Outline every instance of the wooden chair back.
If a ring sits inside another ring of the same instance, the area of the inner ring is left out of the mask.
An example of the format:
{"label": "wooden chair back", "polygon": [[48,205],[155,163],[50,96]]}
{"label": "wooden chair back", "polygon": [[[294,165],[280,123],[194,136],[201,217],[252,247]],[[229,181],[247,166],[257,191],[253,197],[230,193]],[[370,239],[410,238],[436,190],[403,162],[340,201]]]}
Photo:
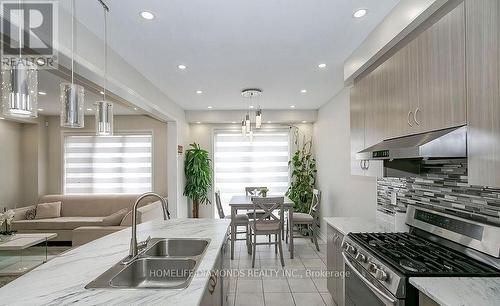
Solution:
{"label": "wooden chair back", "polygon": [[[279,228],[281,229],[281,223],[284,219],[284,197],[252,197],[253,207],[253,211],[250,212],[251,216],[253,213],[253,219],[255,229],[258,224],[280,224]],[[272,212],[278,211],[278,217]],[[259,211],[259,213],[256,212]]]}
{"label": "wooden chair back", "polygon": [[215,192],[215,196],[216,204],[220,220],[225,218],[225,215],[222,206],[220,196],[220,191],[216,191],[218,192]]}

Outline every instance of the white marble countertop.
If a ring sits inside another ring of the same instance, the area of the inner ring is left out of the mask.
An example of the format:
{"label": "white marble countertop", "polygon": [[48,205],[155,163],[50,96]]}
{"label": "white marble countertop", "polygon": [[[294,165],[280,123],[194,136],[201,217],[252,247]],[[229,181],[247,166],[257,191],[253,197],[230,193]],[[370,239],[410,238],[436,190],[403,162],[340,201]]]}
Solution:
{"label": "white marble countertop", "polygon": [[[182,290],[128,289],[124,290],[114,289],[96,289],[86,290],[84,286],[122,259],[128,254],[130,239],[130,228],[112,234],[64,253],[8,284],[0,289],[0,305],[152,305],[198,305],[203,297],[207,283],[210,277],[209,273],[196,273],[188,288]],[[210,271],[214,267],[217,256],[224,242],[224,238],[229,230],[230,221],[222,219],[174,219],[168,221],[158,220],[138,225],[137,231],[138,241],[143,241],[149,236],[153,238],[207,238],[211,240],[203,258],[198,267],[197,272]]]}
{"label": "white marble countertop", "polygon": [[387,232],[387,229],[381,224],[376,222],[376,219],[372,219],[359,217],[323,217],[327,224],[333,227],[345,235],[351,232]]}
{"label": "white marble countertop", "polygon": [[423,293],[436,302],[444,306],[496,306],[500,305],[500,278],[464,277],[420,277],[416,278],[410,278],[410,283]]}

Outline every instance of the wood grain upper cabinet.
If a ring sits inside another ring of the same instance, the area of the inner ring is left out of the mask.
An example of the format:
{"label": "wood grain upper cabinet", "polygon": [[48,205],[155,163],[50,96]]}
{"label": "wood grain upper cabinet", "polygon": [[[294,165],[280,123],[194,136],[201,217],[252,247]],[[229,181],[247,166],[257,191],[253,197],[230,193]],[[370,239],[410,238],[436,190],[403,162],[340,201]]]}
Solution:
{"label": "wood grain upper cabinet", "polygon": [[413,124],[417,132],[424,132],[466,124],[466,96],[465,65],[465,20],[464,3],[462,2],[450,12],[444,16],[417,37],[414,42],[408,45],[409,52],[417,52],[417,66],[414,71],[410,71],[410,77],[417,75],[418,93],[418,106],[413,112],[414,117]]}
{"label": "wood grain upper cabinet", "polygon": [[388,92],[388,69],[386,69],[387,62],[383,63],[368,75],[364,77],[364,81],[367,82],[368,93],[365,97],[365,148],[376,144],[386,139],[388,124],[387,102]]}
{"label": "wood grain upper cabinet", "polygon": [[356,159],[356,153],[364,149],[364,145],[365,141],[364,136],[365,130],[364,119],[365,109],[364,96],[366,93],[365,81],[361,81],[360,83],[356,83],[350,90],[350,130],[351,152],[351,175],[359,175],[363,176],[365,171],[362,161]]}
{"label": "wood grain upper cabinet", "polygon": [[474,185],[500,187],[500,29],[500,0],[465,0],[467,25],[466,29],[467,45],[467,91],[468,143],[468,169],[469,183]]}

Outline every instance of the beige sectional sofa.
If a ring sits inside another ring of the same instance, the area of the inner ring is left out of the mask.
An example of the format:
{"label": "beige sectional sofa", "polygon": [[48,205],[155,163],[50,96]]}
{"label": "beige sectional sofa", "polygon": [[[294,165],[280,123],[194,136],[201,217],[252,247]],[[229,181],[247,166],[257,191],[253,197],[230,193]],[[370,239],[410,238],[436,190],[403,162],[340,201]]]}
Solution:
{"label": "beige sectional sofa", "polygon": [[[56,241],[71,241],[74,246],[83,244],[109,234],[126,228],[130,226],[132,217],[131,212],[132,206],[139,195],[48,195],[40,198],[39,203],[61,202],[61,216],[56,218],[26,220],[26,211],[27,211],[37,206],[35,205],[16,209],[12,228],[20,233],[53,232],[58,234]],[[138,224],[155,219],[163,218],[163,209],[159,201],[151,203],[145,199],[138,210]],[[124,208],[128,211],[121,221],[114,224],[105,224],[103,219]]]}

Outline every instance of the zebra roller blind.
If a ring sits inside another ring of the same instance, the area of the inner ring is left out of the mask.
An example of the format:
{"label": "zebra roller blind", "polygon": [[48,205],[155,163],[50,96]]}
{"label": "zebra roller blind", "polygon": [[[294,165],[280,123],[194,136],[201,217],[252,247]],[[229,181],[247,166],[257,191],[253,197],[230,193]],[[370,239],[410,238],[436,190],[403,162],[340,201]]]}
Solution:
{"label": "zebra roller blind", "polygon": [[117,135],[107,137],[100,137],[88,135],[65,135],[64,140],[64,194],[138,194],[152,190],[152,133]]}
{"label": "zebra roller blind", "polygon": [[284,195],[289,185],[289,174],[288,170],[289,152],[289,129],[267,130],[260,129],[254,132],[253,141],[251,141],[249,136],[242,136],[241,131],[227,131],[221,130],[215,131],[214,152],[215,190],[221,191],[221,201],[226,214],[230,214],[230,209],[228,205],[230,198],[234,195],[241,195],[245,193],[245,187],[269,187],[269,195]]}

